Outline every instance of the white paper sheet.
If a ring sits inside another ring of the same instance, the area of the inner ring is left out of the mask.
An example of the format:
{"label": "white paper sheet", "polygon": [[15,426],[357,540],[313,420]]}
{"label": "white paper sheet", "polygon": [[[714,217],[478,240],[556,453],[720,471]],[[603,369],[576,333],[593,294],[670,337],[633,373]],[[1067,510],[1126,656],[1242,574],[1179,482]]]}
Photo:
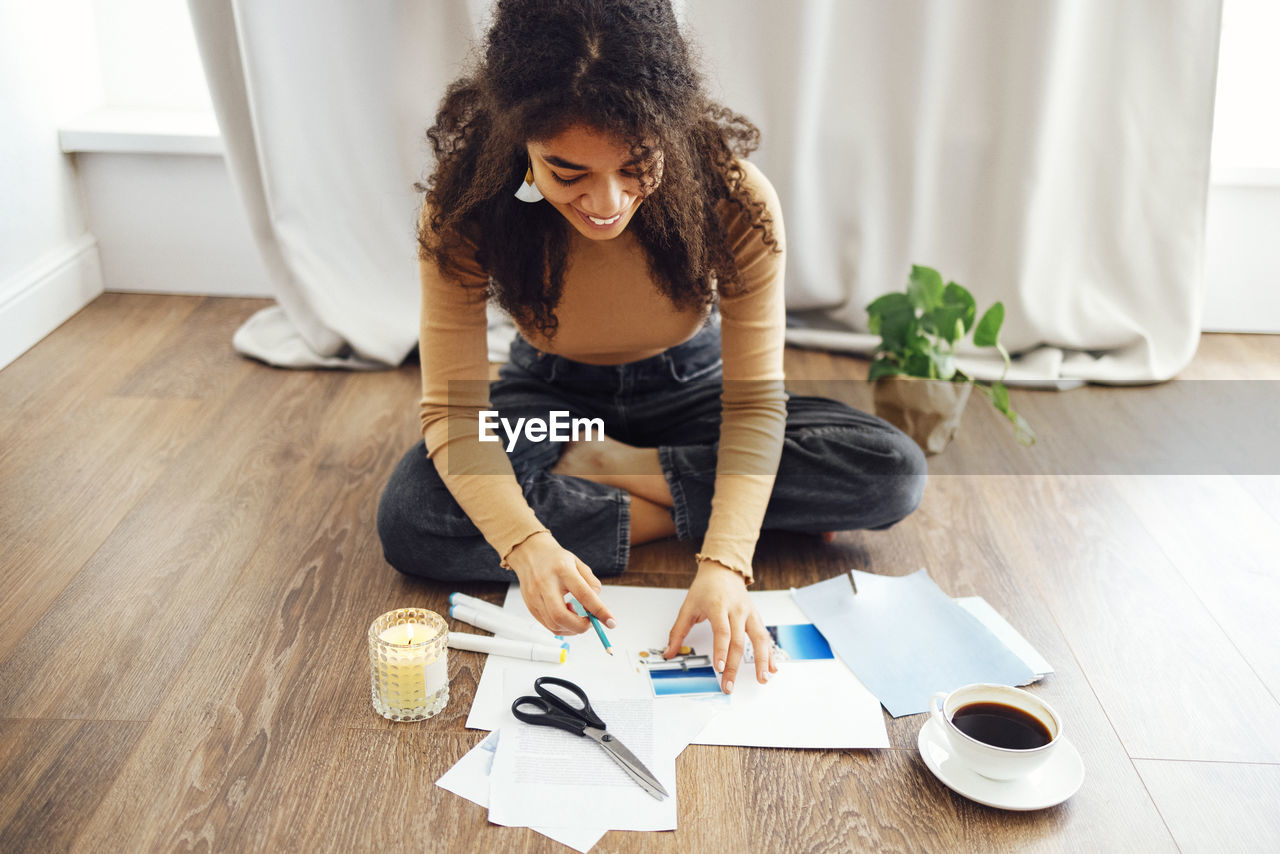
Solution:
{"label": "white paper sheet", "polygon": [[[650,831],[675,829],[677,821],[676,797],[654,798],[637,783],[593,740],[552,728],[515,723],[502,729],[491,778],[489,821],[508,826],[564,827],[588,824],[612,829]],[[675,751],[657,748],[654,729],[653,700],[632,699],[628,700],[595,700],[591,703],[616,738],[636,755],[670,794],[675,792]]]}
{"label": "white paper sheet", "polygon": [[[436,781],[436,785],[488,809],[490,798],[492,765],[501,734],[496,730],[478,744]],[[587,854],[608,830],[586,827],[546,827],[538,826],[531,829],[580,852]]]}
{"label": "white paper sheet", "polygon": [[1036,678],[1031,669],[978,619],[942,592],[923,569],[902,577],[885,576],[856,570],[791,592],[797,602],[831,645],[894,717],[926,712],[933,692],[946,691],[974,682],[993,682],[1012,685],[1026,684]]}
{"label": "white paper sheet", "polygon": [[1041,678],[1054,672],[1052,667],[1042,655],[1000,614],[981,596],[959,597],[955,601],[976,617],[1012,651],[1029,666],[1037,678]]}
{"label": "white paper sheet", "polygon": [[[861,748],[888,747],[888,738],[879,702],[839,660],[779,662],[779,671],[766,686],[756,683],[750,666],[741,667],[733,694],[725,700],[659,699],[656,703],[681,705],[688,709],[712,704],[719,711],[693,741],[704,744],[804,748]],[[652,697],[647,675],[634,668],[635,654],[642,649],[664,647],[671,626],[687,592],[682,589],[644,588],[608,585],[602,595],[617,619],[618,627],[607,632],[617,654],[607,656],[594,632],[569,638],[570,652],[565,665],[549,665],[491,656],[487,659],[466,724],[469,728],[500,729],[510,717],[509,707],[512,697],[504,697],[504,682],[508,673],[528,682],[528,694],[537,675],[557,675],[585,686],[582,680],[605,680],[598,696],[617,698]],[[808,622],[787,591],[763,591],[750,594],[766,625],[781,625]],[[695,625],[685,642],[699,651],[712,651],[712,631],[706,622]],[[505,607],[522,616],[528,614],[517,584],[508,589]]]}
{"label": "white paper sheet", "polygon": [[[532,692],[532,679],[516,668],[506,676],[503,693],[510,696],[504,714],[499,715],[500,727],[467,754],[436,782],[442,787],[483,806],[492,807],[491,796],[493,785],[492,767],[497,749],[504,736],[514,739],[517,728],[535,729],[517,721],[510,712],[510,706],[515,697]],[[672,795],[668,800],[674,808],[678,798],[675,782],[674,761],[716,711],[717,705],[693,701],[657,704],[647,695],[632,701],[650,705],[654,719],[653,730],[657,736],[658,754],[653,765],[646,763]],[[592,826],[549,826],[540,822],[555,813],[540,812],[535,817],[539,822],[532,829],[581,852],[588,852],[610,828],[593,824],[599,816],[593,808],[589,816]],[[611,675],[607,667],[596,677],[576,675],[572,678],[591,696],[609,691]],[[594,742],[561,733],[567,737],[591,747],[616,769],[616,764],[604,754]],[[628,777],[627,782],[646,800],[658,803]],[[506,815],[507,821],[499,822],[491,811],[490,821],[519,826],[517,816]],[[656,769],[666,760],[671,769],[669,780]],[[561,799],[571,804],[570,795],[561,792]],[[543,780],[539,785],[553,785],[553,781]],[[584,816],[577,813],[573,819],[580,822]],[[608,725],[611,719],[602,713],[602,717]]]}

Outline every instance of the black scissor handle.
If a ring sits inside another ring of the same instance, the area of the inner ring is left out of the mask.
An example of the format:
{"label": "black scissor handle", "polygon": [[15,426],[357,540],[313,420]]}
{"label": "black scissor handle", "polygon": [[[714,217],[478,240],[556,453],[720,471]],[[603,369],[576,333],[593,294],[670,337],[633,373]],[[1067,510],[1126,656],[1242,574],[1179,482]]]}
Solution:
{"label": "black scissor handle", "polygon": [[[607,726],[594,711],[584,691],[576,684],[564,679],[552,676],[544,676],[536,679],[534,685],[535,692],[553,706],[570,715],[583,720],[591,726],[604,730]],[[546,687],[550,685],[563,688],[581,700],[581,706],[575,706],[563,697]]]}
{"label": "black scissor handle", "polygon": [[[534,688],[537,696],[522,696],[513,701],[512,712],[517,719],[527,723],[557,727],[581,736],[589,726],[604,730],[606,726],[593,709],[584,691],[574,683],[556,677],[546,676],[535,679]],[[546,686],[554,686],[565,689],[581,701],[581,706],[574,705]],[[535,712],[522,710],[523,705],[539,710]]]}
{"label": "black scissor handle", "polygon": [[[517,697],[511,706],[512,714],[519,720],[529,724],[556,727],[576,735],[583,735],[588,725],[586,721],[576,716],[566,714],[558,708],[553,706],[540,696],[526,696]],[[526,711],[521,707],[531,707],[539,711]]]}

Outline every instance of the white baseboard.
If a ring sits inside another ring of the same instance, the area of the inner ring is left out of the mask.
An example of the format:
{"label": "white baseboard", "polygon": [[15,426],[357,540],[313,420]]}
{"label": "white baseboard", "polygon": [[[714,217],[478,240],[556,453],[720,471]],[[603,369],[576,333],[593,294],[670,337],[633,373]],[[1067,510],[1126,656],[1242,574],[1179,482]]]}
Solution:
{"label": "white baseboard", "polygon": [[97,243],[92,233],[46,256],[0,284],[0,369],[12,362],[103,292],[104,288]]}

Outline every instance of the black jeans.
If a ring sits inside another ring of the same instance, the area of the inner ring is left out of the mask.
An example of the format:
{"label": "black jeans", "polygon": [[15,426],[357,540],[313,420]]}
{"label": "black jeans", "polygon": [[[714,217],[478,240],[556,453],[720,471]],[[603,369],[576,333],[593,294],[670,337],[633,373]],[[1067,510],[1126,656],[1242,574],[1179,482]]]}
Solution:
{"label": "black jeans", "polygon": [[[621,365],[591,365],[539,352],[518,334],[511,347],[510,358],[490,388],[490,404],[506,419],[534,416],[546,419],[551,410],[568,410],[573,417],[602,418],[608,436],[631,445],[658,448],[662,469],[675,502],[671,511],[678,538],[701,543],[710,518],[721,413],[721,370],[719,324],[714,321],[689,340],[654,357]],[[792,395],[788,398],[784,446],[762,528],[808,532],[888,528],[913,511],[922,499],[927,467],[918,445],[889,423],[828,398]],[[499,557],[451,496],[420,441],[400,461],[384,491],[378,511],[378,526],[387,562],[405,574],[444,580],[512,580],[513,574],[499,566]],[[550,472],[565,444],[520,440],[508,455],[531,508],[558,541],[601,577],[622,574],[629,558],[630,496],[625,490]]]}

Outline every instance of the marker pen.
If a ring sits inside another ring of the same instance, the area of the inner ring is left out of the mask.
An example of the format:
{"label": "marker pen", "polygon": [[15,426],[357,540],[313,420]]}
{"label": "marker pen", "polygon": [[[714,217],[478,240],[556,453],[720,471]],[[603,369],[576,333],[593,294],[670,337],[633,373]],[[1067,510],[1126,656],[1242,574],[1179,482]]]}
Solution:
{"label": "marker pen", "polygon": [[455,604],[450,607],[450,617],[504,637],[521,639],[536,643],[552,645],[553,637],[547,629],[529,623],[514,616],[506,614],[496,614],[487,610],[481,611],[462,604]]}
{"label": "marker pen", "polygon": [[486,610],[507,616],[511,616],[502,606],[459,592],[455,592],[449,595],[449,601],[451,605],[464,605],[477,610]]}
{"label": "marker pen", "polygon": [[450,605],[462,605],[483,613],[487,612],[501,619],[514,621],[513,625],[523,625],[539,634],[533,639],[541,642],[547,642],[547,638],[540,633],[546,632],[558,640],[563,640],[563,636],[551,633],[535,621],[515,615],[500,606],[481,599],[458,592],[453,592],[449,598]]}
{"label": "marker pen", "polygon": [[567,645],[557,646],[507,638],[489,637],[457,632],[449,632],[448,646],[453,649],[466,650],[527,660],[555,663],[564,663],[567,658]]}

